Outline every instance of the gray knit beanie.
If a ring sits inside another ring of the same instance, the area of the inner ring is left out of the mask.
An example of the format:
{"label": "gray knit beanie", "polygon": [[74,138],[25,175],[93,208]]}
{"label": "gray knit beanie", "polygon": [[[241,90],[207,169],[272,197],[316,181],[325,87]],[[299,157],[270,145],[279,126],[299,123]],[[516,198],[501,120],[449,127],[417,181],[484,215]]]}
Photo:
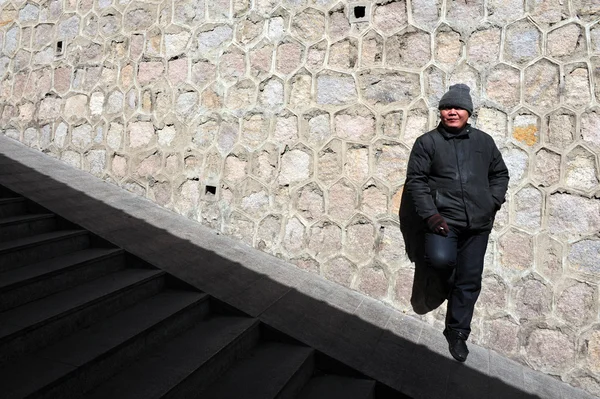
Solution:
{"label": "gray knit beanie", "polygon": [[470,94],[470,89],[468,85],[464,84],[457,84],[450,86],[449,90],[444,94],[439,102],[438,109],[441,109],[447,107],[458,107],[464,109],[468,111],[469,115],[471,115],[473,111],[473,105],[472,100]]}

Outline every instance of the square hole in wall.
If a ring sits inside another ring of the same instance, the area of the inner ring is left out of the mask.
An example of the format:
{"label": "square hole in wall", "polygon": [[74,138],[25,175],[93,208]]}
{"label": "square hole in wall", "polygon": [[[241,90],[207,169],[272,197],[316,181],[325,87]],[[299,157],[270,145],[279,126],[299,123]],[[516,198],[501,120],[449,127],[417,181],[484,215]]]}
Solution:
{"label": "square hole in wall", "polygon": [[65,43],[63,40],[59,40],[56,42],[55,51],[55,56],[57,56],[58,57],[63,55],[64,53],[64,49]]}
{"label": "square hole in wall", "polygon": [[367,22],[370,20],[371,2],[361,1],[359,2],[353,2],[348,5],[348,19],[350,23]]}

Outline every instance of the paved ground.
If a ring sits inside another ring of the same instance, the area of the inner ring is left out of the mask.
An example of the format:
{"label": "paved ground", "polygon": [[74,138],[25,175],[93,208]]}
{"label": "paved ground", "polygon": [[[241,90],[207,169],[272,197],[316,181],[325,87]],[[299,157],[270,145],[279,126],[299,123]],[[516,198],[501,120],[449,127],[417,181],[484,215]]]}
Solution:
{"label": "paved ground", "polygon": [[567,399],[594,398],[584,392],[476,345],[470,344],[471,353],[465,365],[455,362],[447,352],[447,346],[441,332],[382,303],[296,268],[276,258],[253,249],[239,242],[217,234],[213,231],[137,196],[33,150],[0,135],[0,185],[4,185],[130,252],[276,328],[413,398],[499,398],[556,398]]}

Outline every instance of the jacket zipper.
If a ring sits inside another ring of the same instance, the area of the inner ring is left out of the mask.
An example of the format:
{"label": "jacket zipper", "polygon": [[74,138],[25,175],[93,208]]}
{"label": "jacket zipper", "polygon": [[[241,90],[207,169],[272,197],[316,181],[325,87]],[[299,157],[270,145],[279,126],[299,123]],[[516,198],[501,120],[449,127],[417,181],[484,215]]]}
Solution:
{"label": "jacket zipper", "polygon": [[461,188],[461,194],[463,205],[463,207],[467,221],[467,229],[470,228],[471,222],[469,214],[467,210],[464,193],[464,189],[462,177],[462,171],[461,166],[459,161],[458,150],[456,142],[457,138],[452,138],[454,146],[455,151],[455,155]]}

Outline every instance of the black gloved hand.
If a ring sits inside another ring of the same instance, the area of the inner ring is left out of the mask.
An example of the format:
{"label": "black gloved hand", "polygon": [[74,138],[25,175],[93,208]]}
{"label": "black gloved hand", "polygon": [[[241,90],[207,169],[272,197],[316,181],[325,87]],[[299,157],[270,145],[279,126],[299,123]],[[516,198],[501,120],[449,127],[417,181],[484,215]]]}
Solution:
{"label": "black gloved hand", "polygon": [[448,236],[449,228],[444,218],[438,213],[433,215],[426,219],[427,226],[429,230],[433,233],[441,235],[445,237]]}

